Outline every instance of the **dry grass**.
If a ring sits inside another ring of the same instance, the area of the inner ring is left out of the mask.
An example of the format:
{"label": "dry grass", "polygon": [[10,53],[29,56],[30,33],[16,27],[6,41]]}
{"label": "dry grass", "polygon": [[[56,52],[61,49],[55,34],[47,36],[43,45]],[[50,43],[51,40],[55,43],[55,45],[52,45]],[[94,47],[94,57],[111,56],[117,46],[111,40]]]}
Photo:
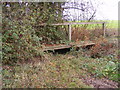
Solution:
{"label": "dry grass", "polygon": [[106,29],[106,36],[109,37],[113,37],[118,36],[118,29],[113,28],[111,29]]}
{"label": "dry grass", "polygon": [[98,38],[103,35],[103,30],[99,29],[88,30],[88,29],[78,27],[74,27],[72,30],[72,40],[76,41],[80,41],[93,40],[96,38]]}

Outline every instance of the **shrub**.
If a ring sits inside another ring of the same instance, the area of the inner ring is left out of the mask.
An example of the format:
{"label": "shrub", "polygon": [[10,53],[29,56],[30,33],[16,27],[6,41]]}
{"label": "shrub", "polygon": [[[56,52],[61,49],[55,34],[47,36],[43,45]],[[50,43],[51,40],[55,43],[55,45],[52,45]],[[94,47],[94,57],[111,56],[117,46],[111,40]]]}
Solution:
{"label": "shrub", "polygon": [[[3,25],[5,25],[4,23],[7,21],[8,22],[10,23],[8,24],[7,25],[7,26],[3,28],[3,38],[2,36],[3,44],[3,50],[2,48],[3,54],[3,63],[6,64],[10,63],[11,64],[15,62],[17,62],[17,60],[25,60],[30,58],[31,57],[32,57],[38,53],[38,52],[37,48],[40,47],[39,40],[41,39],[36,35],[35,34],[34,29],[30,26],[25,25],[23,26],[22,26],[18,24],[20,22],[15,21],[17,22],[13,22],[7,19],[8,20],[4,19],[5,20],[7,20],[5,21],[3,21]],[[4,29],[7,28],[6,30]]]}
{"label": "shrub", "polygon": [[[23,61],[31,58],[37,55],[41,56],[42,52],[40,46],[41,48],[41,43],[45,42],[50,43],[51,41],[55,41],[51,43],[55,43],[58,41],[62,40],[62,35],[57,31],[56,30],[57,27],[51,27],[47,25],[47,26],[41,28],[36,30],[35,26],[39,24],[40,23],[46,23],[48,24],[57,22],[61,22],[63,21],[61,16],[62,14],[62,9],[60,12],[61,6],[61,4],[65,4],[63,3],[50,3],[52,2],[46,3],[24,3],[7,3],[7,2],[2,4],[3,8],[2,16],[2,32],[3,36],[2,38],[3,42],[3,46],[2,50],[3,54],[3,63],[6,64],[11,64],[21,60]],[[58,10],[60,15],[57,15],[57,12]],[[27,4],[29,5],[26,5]],[[10,7],[7,7],[8,6]]]}
{"label": "shrub", "polygon": [[75,40],[80,40],[78,41],[82,40],[82,41],[86,40],[90,40],[94,41],[96,38],[100,38],[103,34],[103,32],[100,28],[99,30],[99,27],[94,29],[94,27],[92,30],[88,28],[88,29],[80,27],[73,27],[72,32],[72,40],[77,41]]}
{"label": "shrub", "polygon": [[112,47],[113,49],[114,45],[114,44],[108,42],[107,39],[106,39],[102,37],[97,39],[94,41],[96,43],[94,47],[91,48],[90,53],[91,51],[91,56],[95,58],[98,57],[98,58],[101,57],[111,54],[110,51]]}

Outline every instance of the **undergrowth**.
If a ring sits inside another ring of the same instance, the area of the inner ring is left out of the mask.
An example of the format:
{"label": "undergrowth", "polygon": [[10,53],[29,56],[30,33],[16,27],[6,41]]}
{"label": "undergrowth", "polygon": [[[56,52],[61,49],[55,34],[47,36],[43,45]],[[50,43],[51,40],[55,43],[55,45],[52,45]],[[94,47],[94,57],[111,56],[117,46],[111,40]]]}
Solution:
{"label": "undergrowth", "polygon": [[[21,3],[21,4],[17,2],[11,3],[10,1],[9,3],[5,2],[6,3],[2,3],[2,9],[3,7],[2,14],[2,32],[1,30],[2,36],[2,63],[5,64],[15,64],[22,61],[23,62],[33,58],[37,56],[43,56],[43,53],[41,49],[42,47],[41,43],[45,43],[45,42],[50,44],[53,43],[62,42],[62,37],[61,37],[63,33],[58,30],[60,30],[59,27],[51,27],[48,25],[44,27],[37,29],[36,26],[41,23],[46,23],[48,24],[58,22],[63,22],[62,18],[60,14],[58,16],[56,12],[62,13],[62,10],[59,11],[60,8],[61,10],[61,5],[65,4],[63,3],[50,3],[52,2],[44,3],[43,2],[37,3],[29,3],[29,5],[27,7],[25,3]],[[8,5],[9,7],[6,6]]]}
{"label": "undergrowth", "polygon": [[16,88],[39,88],[76,88],[92,88],[93,86],[86,85],[82,80],[82,79],[86,77],[91,76],[95,78],[106,78],[113,81],[118,82],[118,76],[119,78],[118,69],[118,65],[117,52],[113,50],[116,48],[110,48],[115,52],[107,55],[106,53],[100,55],[103,55],[100,57],[92,57],[88,54],[91,54],[86,52],[91,52],[91,50],[83,49],[79,49],[78,51],[74,51],[74,49],[64,55],[60,54],[55,54],[55,55],[51,53],[44,54],[46,58],[47,59],[42,61],[38,58],[37,58],[33,61],[36,61],[36,63],[20,64],[13,67],[8,66],[4,66],[3,69],[2,74],[3,72],[3,87]]}

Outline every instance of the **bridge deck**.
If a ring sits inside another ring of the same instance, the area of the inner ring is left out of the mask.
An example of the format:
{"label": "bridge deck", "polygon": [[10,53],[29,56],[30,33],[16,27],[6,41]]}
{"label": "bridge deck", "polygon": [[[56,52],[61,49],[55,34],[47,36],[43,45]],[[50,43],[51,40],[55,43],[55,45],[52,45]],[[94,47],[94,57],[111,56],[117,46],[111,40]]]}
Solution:
{"label": "bridge deck", "polygon": [[51,46],[53,45],[49,46],[45,46],[43,50],[45,51],[52,50],[56,50],[69,48],[76,47],[76,48],[83,47],[92,46],[96,44],[91,42],[89,43],[85,43],[75,44],[63,45],[55,45]]}

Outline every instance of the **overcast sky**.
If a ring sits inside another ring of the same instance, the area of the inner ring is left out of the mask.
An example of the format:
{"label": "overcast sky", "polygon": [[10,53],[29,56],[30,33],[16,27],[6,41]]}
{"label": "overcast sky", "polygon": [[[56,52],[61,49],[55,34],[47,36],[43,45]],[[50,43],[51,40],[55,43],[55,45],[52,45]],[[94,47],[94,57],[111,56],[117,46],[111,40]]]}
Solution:
{"label": "overcast sky", "polygon": [[[84,1],[88,2],[86,1],[91,1],[93,6],[93,7],[97,9],[95,20],[118,20],[118,3],[120,0],[82,0]],[[71,9],[70,10],[72,18],[74,16],[75,18],[77,14],[78,16],[80,12],[81,13],[80,11],[76,9],[77,10]],[[81,2],[81,0],[70,0],[73,2],[75,1],[76,2]],[[69,0],[67,0],[69,1],[71,1]]]}
{"label": "overcast sky", "polygon": [[105,19],[114,20],[118,20],[118,3],[120,0],[94,0],[97,2],[99,1],[100,3],[97,9],[97,15],[98,19]]}

